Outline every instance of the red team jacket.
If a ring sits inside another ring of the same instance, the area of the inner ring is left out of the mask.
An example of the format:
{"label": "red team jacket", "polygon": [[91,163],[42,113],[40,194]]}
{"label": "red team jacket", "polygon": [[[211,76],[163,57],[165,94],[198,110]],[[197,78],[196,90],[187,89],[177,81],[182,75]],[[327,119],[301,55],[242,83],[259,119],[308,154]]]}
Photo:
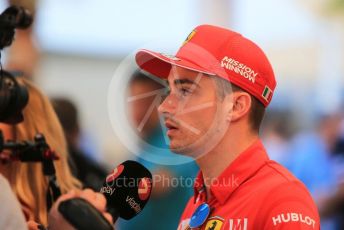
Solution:
{"label": "red team jacket", "polygon": [[[255,143],[237,157],[222,173],[219,177],[214,180],[204,182],[202,172],[199,173],[195,181],[194,188],[194,195],[189,201],[181,217],[178,230],[190,229],[189,224],[190,219],[196,208],[201,204],[205,202],[209,204],[211,208],[210,216],[199,229],[204,230],[218,230],[223,229],[227,230],[270,229],[288,229],[295,230],[302,229],[306,230],[316,229],[320,229],[320,220],[316,205],[310,195],[305,186],[288,171],[276,162],[269,160],[265,149],[259,139]],[[209,184],[212,198],[207,201],[204,185],[205,183]]]}

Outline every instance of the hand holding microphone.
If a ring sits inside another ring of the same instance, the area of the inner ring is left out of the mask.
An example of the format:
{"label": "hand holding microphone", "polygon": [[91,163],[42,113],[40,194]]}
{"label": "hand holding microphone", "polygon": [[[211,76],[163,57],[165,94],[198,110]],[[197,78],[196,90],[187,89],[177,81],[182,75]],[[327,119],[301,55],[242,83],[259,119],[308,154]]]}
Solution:
{"label": "hand holding microphone", "polygon": [[[104,185],[101,189],[100,193],[95,193],[89,190],[87,198],[80,196],[68,197],[58,201],[60,203],[53,206],[58,207],[58,214],[69,222],[66,228],[60,228],[59,224],[60,223],[55,223],[59,228],[48,228],[51,229],[70,229],[68,227],[72,225],[75,228],[79,230],[91,230],[95,229],[102,230],[108,230],[113,229],[113,221],[116,221],[118,217],[128,220],[140,213],[149,199],[152,187],[152,175],[144,166],[134,161],[126,161],[116,167],[106,179]],[[53,225],[49,222],[51,226]]]}
{"label": "hand holding microphone", "polygon": [[[112,229],[113,222],[112,218],[110,214],[106,212],[106,200],[104,196],[89,189],[87,189],[80,191],[72,191],[66,194],[61,196],[53,206],[49,213],[48,220],[49,226],[49,230],[71,230],[76,228],[79,229]],[[81,228],[74,225],[75,219],[79,219],[77,220],[82,223]],[[66,208],[69,209],[67,213],[65,210]],[[87,219],[88,215],[92,218]],[[93,219],[97,220],[96,222],[92,221]]]}

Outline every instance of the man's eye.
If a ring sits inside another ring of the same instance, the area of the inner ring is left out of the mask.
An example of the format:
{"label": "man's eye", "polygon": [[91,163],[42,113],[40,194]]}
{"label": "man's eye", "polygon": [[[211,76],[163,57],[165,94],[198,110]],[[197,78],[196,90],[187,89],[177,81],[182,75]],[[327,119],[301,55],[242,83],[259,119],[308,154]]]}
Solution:
{"label": "man's eye", "polygon": [[183,96],[185,96],[191,94],[191,90],[186,88],[182,88],[179,90]]}

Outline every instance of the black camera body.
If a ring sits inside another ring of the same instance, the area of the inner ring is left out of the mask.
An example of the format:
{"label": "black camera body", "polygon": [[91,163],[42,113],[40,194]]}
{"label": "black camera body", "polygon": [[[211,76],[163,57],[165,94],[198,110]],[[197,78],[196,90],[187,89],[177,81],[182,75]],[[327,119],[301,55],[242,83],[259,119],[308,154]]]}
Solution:
{"label": "black camera body", "polygon": [[23,121],[22,111],[27,104],[29,99],[29,96],[27,88],[19,83],[11,73],[0,69],[0,122],[11,124],[15,124]]}
{"label": "black camera body", "polygon": [[0,16],[0,49],[2,49],[7,46],[11,46],[14,36],[16,27],[18,29],[25,29],[29,27],[32,23],[33,19],[32,16],[29,11],[22,7],[16,6],[9,6]]}
{"label": "black camera body", "polygon": [[[23,119],[21,112],[24,108],[28,102],[29,97],[27,89],[18,82],[15,78],[13,74],[2,69],[1,62],[0,64],[0,121],[5,123],[14,124],[21,122]],[[22,7],[16,6],[9,6],[4,12],[0,14],[0,50],[7,46],[11,45],[14,38],[15,29],[24,29],[29,27],[32,23],[33,19],[29,11]]]}

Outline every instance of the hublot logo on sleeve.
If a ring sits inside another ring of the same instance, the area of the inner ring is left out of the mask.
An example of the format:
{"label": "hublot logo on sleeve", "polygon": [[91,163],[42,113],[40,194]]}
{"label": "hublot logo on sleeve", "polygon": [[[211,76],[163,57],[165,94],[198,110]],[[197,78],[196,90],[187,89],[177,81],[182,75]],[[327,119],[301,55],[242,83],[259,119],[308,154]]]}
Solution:
{"label": "hublot logo on sleeve", "polygon": [[279,224],[291,222],[298,222],[303,223],[307,225],[312,226],[314,230],[315,224],[315,220],[308,216],[304,216],[303,214],[299,213],[283,213],[271,218],[273,219],[272,220],[274,225],[275,226]]}

